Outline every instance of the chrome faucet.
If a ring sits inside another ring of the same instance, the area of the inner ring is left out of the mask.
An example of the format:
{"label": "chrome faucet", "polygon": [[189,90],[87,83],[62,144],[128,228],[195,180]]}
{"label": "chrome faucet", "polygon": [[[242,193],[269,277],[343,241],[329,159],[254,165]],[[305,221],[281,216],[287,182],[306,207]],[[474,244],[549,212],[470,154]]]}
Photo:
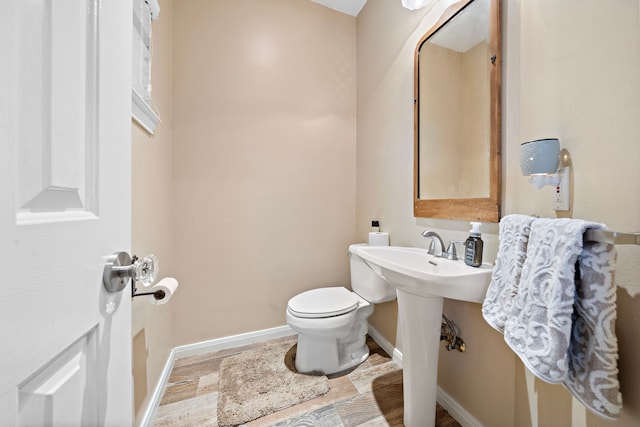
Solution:
{"label": "chrome faucet", "polygon": [[464,243],[463,241],[453,240],[451,240],[444,256],[448,259],[451,260],[458,260],[458,258],[456,250],[456,244],[459,244],[463,245]]}
{"label": "chrome faucet", "polygon": [[428,254],[430,254],[436,257],[443,257],[444,244],[442,238],[435,232],[430,230],[426,230],[421,233],[423,237],[427,238],[431,237],[432,239],[431,243],[428,250]]}

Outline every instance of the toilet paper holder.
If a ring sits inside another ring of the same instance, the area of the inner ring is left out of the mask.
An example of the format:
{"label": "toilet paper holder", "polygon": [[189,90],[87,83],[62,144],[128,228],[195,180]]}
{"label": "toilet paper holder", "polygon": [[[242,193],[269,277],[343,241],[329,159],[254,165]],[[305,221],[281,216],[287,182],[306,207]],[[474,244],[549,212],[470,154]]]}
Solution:
{"label": "toilet paper holder", "polygon": [[151,285],[157,277],[159,269],[159,264],[157,258],[152,254],[146,256],[140,259],[135,254],[132,258],[126,251],[121,251],[113,254],[108,258],[103,271],[103,285],[107,291],[113,293],[122,291],[132,279],[131,294],[132,298],[137,296],[150,295],[154,295],[155,300],[159,300],[165,297],[165,293],[162,289],[154,292],[147,292],[137,293],[136,283],[139,282],[146,286]]}

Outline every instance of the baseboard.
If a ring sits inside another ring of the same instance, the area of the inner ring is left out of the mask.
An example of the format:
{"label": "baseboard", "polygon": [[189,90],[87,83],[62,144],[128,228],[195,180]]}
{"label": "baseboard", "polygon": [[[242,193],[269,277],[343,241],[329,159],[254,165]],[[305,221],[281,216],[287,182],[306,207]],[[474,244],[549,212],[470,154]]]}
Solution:
{"label": "baseboard", "polygon": [[175,347],[170,353],[152,394],[146,409],[140,418],[136,421],[136,425],[142,427],[146,427],[150,424],[153,415],[157,409],[161,400],[164,390],[169,378],[175,357]]}
{"label": "baseboard", "polygon": [[[174,361],[180,358],[266,341],[296,334],[288,325],[283,326],[195,343],[176,347],[172,349],[152,395],[147,408],[137,425],[141,427],[149,426],[153,416],[159,405],[164,390],[168,381]],[[464,427],[485,427],[477,420],[461,405],[445,391],[438,387],[437,394],[437,401],[445,409]],[[368,334],[381,346],[384,351],[391,355],[395,362],[402,366],[402,353],[372,326],[368,325]]]}
{"label": "baseboard", "polygon": [[476,419],[461,405],[452,397],[441,388],[438,385],[437,394],[437,401],[456,421],[464,427],[485,427]]}
{"label": "baseboard", "polygon": [[368,333],[373,340],[388,354],[391,355],[393,360],[401,366],[402,366],[402,353],[392,344],[374,327],[370,323],[368,326]]}
{"label": "baseboard", "polygon": [[137,425],[141,427],[145,427],[149,426],[153,416],[159,405],[162,395],[167,383],[175,360],[185,357],[256,343],[284,337],[296,334],[288,325],[278,327],[237,335],[215,339],[200,342],[176,347],[171,351],[150,400],[149,405]]}
{"label": "baseboard", "polygon": [[[448,411],[450,415],[464,427],[485,427],[476,419],[461,405],[451,396],[438,386],[436,397],[438,402],[444,409]],[[381,334],[373,326],[369,324],[368,329],[368,333],[374,341],[379,344],[386,353],[392,355],[392,359],[402,367],[402,352],[392,344]]]}
{"label": "baseboard", "polygon": [[270,340],[296,334],[288,325],[278,327],[226,337],[209,340],[181,346],[175,348],[175,359],[216,351]]}

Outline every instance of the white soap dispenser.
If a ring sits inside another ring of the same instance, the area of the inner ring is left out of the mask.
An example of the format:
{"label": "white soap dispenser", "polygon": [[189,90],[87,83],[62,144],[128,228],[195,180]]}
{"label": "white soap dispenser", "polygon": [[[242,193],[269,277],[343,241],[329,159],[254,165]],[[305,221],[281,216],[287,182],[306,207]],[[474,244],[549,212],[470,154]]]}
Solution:
{"label": "white soap dispenser", "polygon": [[482,265],[483,243],[479,228],[481,224],[480,222],[471,222],[472,229],[469,232],[469,236],[464,244],[465,248],[465,254],[464,258],[467,265],[474,267],[479,267]]}

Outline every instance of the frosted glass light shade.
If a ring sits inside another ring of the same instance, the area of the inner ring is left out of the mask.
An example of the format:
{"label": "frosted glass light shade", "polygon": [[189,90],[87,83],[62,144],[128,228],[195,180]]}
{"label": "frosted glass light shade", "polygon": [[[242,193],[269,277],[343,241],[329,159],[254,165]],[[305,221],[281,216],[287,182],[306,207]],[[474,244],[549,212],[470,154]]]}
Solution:
{"label": "frosted glass light shade", "polygon": [[402,0],[402,5],[406,8],[412,10],[420,9],[429,5],[435,3],[436,0]]}
{"label": "frosted glass light shade", "polygon": [[558,171],[560,148],[559,140],[555,138],[550,138],[546,139],[541,139],[528,142],[521,144],[521,152],[520,163],[522,174],[526,176],[538,174],[554,174]]}

